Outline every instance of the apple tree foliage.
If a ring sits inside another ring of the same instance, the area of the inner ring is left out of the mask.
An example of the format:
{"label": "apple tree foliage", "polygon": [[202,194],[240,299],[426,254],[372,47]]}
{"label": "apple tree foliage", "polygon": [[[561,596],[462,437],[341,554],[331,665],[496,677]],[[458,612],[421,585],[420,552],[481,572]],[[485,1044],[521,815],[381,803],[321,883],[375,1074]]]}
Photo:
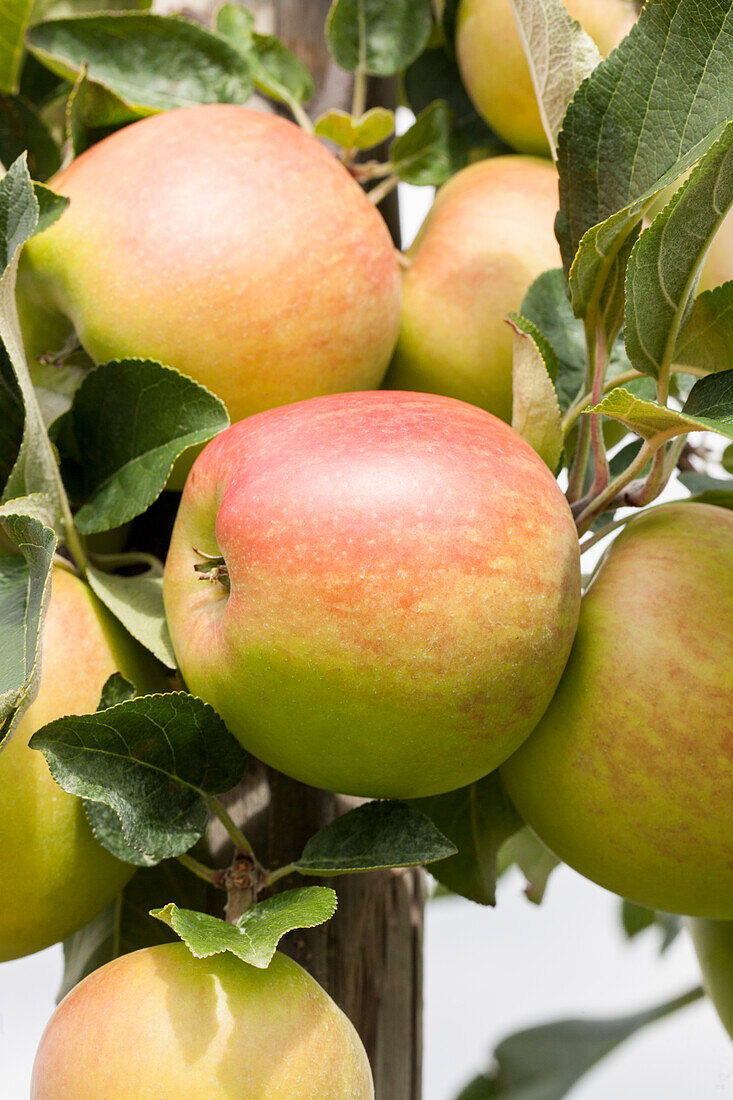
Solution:
{"label": "apple tree foliage", "polygon": [[[105,11],[69,15],[52,0],[10,0],[0,45],[0,158],[7,171],[0,183],[0,608],[0,739],[11,736],[38,683],[38,648],[54,554],[63,553],[125,627],[171,672],[171,693],[139,698],[119,676],[108,682],[97,713],[54,721],[33,736],[59,785],[81,798],[101,844],[140,869],[115,904],[67,941],[63,993],[99,964],[137,947],[180,936],[198,956],[228,950],[257,966],[267,966],[281,935],[328,920],[337,905],[333,888],[305,885],[258,900],[259,892],[290,874],[328,876],[426,864],[439,887],[493,906],[497,877],[512,863],[523,869],[529,899],[539,903],[556,860],[524,826],[494,773],[465,789],[411,803],[371,802],[352,810],[313,836],[286,868],[264,868],[220,800],[247,768],[245,754],[210,706],[180,690],[163,610],[161,564],[138,535],[159,499],[177,458],[228,426],[222,402],[165,364],[135,359],[91,367],[63,412],[52,416],[29,380],[14,298],[17,259],[26,240],[63,215],[65,201],[42,184],[64,162],[134,119],[193,103],[245,103],[255,91],[333,146],[376,203],[400,182],[436,187],[473,160],[507,151],[475,111],[460,81],[453,45],[456,0],[334,0],[325,30],[329,52],[354,78],[353,112],[331,109],[312,121],[305,108],[315,89],[307,66],[273,36],[259,34],[247,9],[224,2],[209,27],[182,17],[152,15],[143,3],[108,3]],[[647,0],[635,29],[606,62],[557,0],[512,0],[559,174],[560,200],[556,226],[564,267],[539,276],[511,321],[514,335],[514,425],[566,485],[583,550],[620,523],[619,507],[651,505],[673,475],[693,499],[733,507],[733,460],[726,451],[722,474],[711,472],[686,442],[689,432],[710,431],[733,440],[733,281],[698,295],[696,288],[708,246],[733,203],[733,0]],[[460,1099],[563,1097],[582,1073],[632,1032],[696,998],[697,990],[659,1007],[618,1020],[563,1021],[510,1036],[496,1050],[494,1069],[467,1085]],[[393,111],[366,108],[366,80],[395,75],[416,121],[397,137]],[[244,910],[227,922],[207,913],[206,888],[226,890],[244,870],[248,896]],[[235,842],[237,868],[210,867],[205,834],[212,813],[221,818]],[[624,903],[622,924],[630,937],[656,924],[670,943],[680,921]],[[126,550],[94,553],[89,538],[132,525]],[[618,422],[624,442],[609,458],[602,432],[609,419]],[[645,218],[663,189],[685,178],[669,203],[648,223]]]}

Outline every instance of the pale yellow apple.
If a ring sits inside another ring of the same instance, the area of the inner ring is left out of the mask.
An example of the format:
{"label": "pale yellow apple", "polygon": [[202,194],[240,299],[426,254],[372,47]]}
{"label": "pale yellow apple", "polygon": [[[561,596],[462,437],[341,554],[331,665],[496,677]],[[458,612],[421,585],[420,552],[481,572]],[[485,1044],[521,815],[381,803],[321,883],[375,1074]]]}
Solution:
{"label": "pale yellow apple", "polygon": [[554,230],[554,220],[558,205],[558,174],[550,162],[531,157],[507,156],[485,160],[460,171],[442,187],[409,253],[410,265],[403,278],[403,301],[400,337],[386,381],[390,388],[438,393],[476,404],[506,421],[512,420],[512,333],[505,316],[518,309],[529,286],[545,270],[562,265]]}
{"label": "pale yellow apple", "polygon": [[29,739],[37,729],[60,716],[96,710],[104,683],[113,672],[120,671],[141,690],[163,687],[154,663],[102,606],[86,584],[62,567],[54,568],[50,604],[43,628],[41,646],[42,673],[38,694],[0,757],[0,962],[44,949],[82,927],[107,905],[130,879],[135,867],[114,858],[94,838],[80,799],[63,791],[52,778],[42,752],[27,747]]}
{"label": "pale yellow apple", "polygon": [[222,1100],[374,1100],[373,1083],[366,1053],[352,1024],[315,980],[287,956],[277,953],[268,969],[257,969],[228,953],[197,960],[181,942],[142,949],[109,962],[74,988],[56,1010],[41,1040],[33,1071],[30,1100]]}
{"label": "pale yellow apple", "polygon": [[[456,52],[463,83],[476,108],[499,137],[518,152],[549,156],[549,146],[542,124],[529,68],[510,0],[462,0],[458,8],[456,32]],[[628,34],[637,17],[632,0],[564,0],[565,6],[572,17],[581,23],[604,57]]]}

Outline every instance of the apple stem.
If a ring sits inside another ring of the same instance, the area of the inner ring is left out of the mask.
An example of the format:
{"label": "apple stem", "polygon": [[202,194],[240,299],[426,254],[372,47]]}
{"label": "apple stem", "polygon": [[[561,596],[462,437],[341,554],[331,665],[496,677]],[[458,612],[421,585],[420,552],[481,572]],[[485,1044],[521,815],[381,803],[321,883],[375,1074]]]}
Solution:
{"label": "apple stem", "polygon": [[236,923],[246,911],[256,903],[258,894],[262,887],[265,877],[264,873],[258,862],[252,855],[237,853],[234,858],[231,865],[221,876],[221,881],[227,892],[225,915],[227,922]]}
{"label": "apple stem", "polygon": [[384,179],[377,185],[367,192],[367,196],[376,207],[395,189],[399,182],[399,177],[395,174]]}
{"label": "apple stem", "polygon": [[192,547],[194,553],[205,560],[194,565],[194,569],[199,575],[199,579],[207,581],[211,583],[221,583],[228,591],[230,588],[230,583],[228,571],[225,560],[222,556],[212,555],[207,554],[199,550],[195,547]]}

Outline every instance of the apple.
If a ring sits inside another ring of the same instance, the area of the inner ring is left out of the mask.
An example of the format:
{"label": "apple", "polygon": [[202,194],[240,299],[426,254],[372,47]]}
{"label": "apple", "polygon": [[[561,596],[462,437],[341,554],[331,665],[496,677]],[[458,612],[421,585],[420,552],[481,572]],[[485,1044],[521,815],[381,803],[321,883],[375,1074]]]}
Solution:
{"label": "apple", "polygon": [[381,391],[328,396],[266,412],[230,427],[207,445],[189,474],[176,520],[165,570],[164,599],[174,649],[187,687],[215,707],[244,748],[286,774],[317,787],[365,796],[416,797],[451,790],[484,775],[506,758],[533,729],[554,692],[572,643],[579,607],[578,543],[569,507],[546,465],[512,429],[483,410],[442,396]]}
{"label": "apple", "polygon": [[612,544],[583,599],[576,641],[555,697],[534,733],[502,769],[505,785],[520,814],[557,857],[602,886],[647,907],[694,916],[733,919],[733,849],[731,833],[733,798],[733,760],[729,743],[733,673],[733,512],[705,504],[677,503],[655,507],[635,517]]}
{"label": "apple", "polygon": [[[499,137],[518,152],[548,156],[549,147],[540,116],[534,87],[510,0],[461,0],[457,10],[455,47],[460,73],[467,92],[477,110]],[[638,15],[631,0],[564,0],[564,5],[572,17],[581,23],[604,57],[628,34]]]}
{"label": "apple", "polygon": [[321,394],[378,387],[385,373],[399,330],[400,282],[397,256],[383,219],[350,174],[318,140],[282,118],[234,105],[207,105],[165,112],[130,125],[88,149],[48,183],[71,201],[59,222],[29,242],[24,250],[19,277],[19,310],[36,383],[71,388],[73,380],[48,377],[59,368],[38,365],[38,355],[57,351],[73,332],[96,363],[128,356],[151,357],[179,370],[220,396],[234,421],[270,407]]}
{"label": "apple", "polygon": [[15,958],[49,947],[85,925],[115,897],[132,875],[135,867],[117,860],[98,844],[87,821],[81,800],[63,791],[51,777],[43,753],[28,748],[28,740],[37,729],[60,716],[96,710],[104,683],[113,672],[120,671],[141,690],[163,687],[154,663],[110,615],[84,583],[61,566],[53,569],[50,605],[44,622],[41,644],[42,673],[38,693],[0,757],[0,897],[0,962]]}
{"label": "apple", "polygon": [[558,175],[551,163],[536,158],[507,156],[482,161],[457,173],[440,191],[409,253],[410,265],[404,276],[401,332],[386,382],[389,387],[440,393],[470,402],[510,422],[512,410],[512,332],[505,319],[509,312],[518,310],[529,285],[545,270],[562,265],[554,230],[554,220],[558,205]]}
{"label": "apple", "polygon": [[144,1096],[194,1100],[373,1100],[374,1092],[367,1055],[352,1024],[316,981],[291,959],[277,952],[267,970],[251,966],[229,953],[196,959],[182,942],[145,948],[119,957],[88,976],[70,992],[55,1011],[40,1042],[31,1080],[31,1100],[135,1100]]}
{"label": "apple", "polygon": [[712,1001],[725,1028],[733,1039],[733,921],[717,921],[698,918],[689,918],[687,923],[700,965],[705,989]]}

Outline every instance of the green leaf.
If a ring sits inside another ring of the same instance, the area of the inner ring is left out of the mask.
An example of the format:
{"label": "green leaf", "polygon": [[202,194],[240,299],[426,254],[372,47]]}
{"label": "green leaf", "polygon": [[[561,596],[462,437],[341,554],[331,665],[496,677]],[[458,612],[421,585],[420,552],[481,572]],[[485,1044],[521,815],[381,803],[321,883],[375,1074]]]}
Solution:
{"label": "green leaf", "polygon": [[182,693],[138,697],[98,713],[57,719],[32,736],[30,746],[43,751],[55,781],[71,794],[110,806],[121,820],[125,842],[153,862],[187,852],[206,830],[209,813],[207,796],[228,791],[240,780],[245,768],[245,754],[213,709],[195,697]]}
{"label": "green leaf", "polygon": [[138,871],[113,903],[87,925],[64,941],[64,972],[62,984],[57,999],[61,1000],[78,982],[104,964],[122,955],[141,948],[174,941],[176,937],[166,925],[149,916],[150,909],[165,905],[173,899],[178,905],[205,909],[207,901],[207,886],[203,881],[195,877],[176,860],[169,860],[149,869]]}
{"label": "green leaf", "polygon": [[8,168],[27,149],[29,173],[36,179],[46,179],[59,169],[61,161],[59,148],[33,105],[20,96],[0,96],[0,162]]}
{"label": "green leaf", "polygon": [[50,596],[52,563],[57,541],[55,533],[38,519],[23,512],[27,502],[15,501],[0,508],[0,529],[21,556],[0,554],[0,746],[12,732],[36,693],[39,675],[39,647],[42,627]]}
{"label": "green leaf", "polygon": [[697,162],[718,138],[733,115],[733,75],[729,61],[733,16],[728,2],[701,6],[697,0],[658,0],[646,5],[627,39],[583,82],[569,107],[559,139],[560,207],[555,224],[577,316],[586,316],[588,308],[599,309],[605,333],[615,335],[622,322],[625,268],[644,215],[659,193]]}
{"label": "green leaf", "polygon": [[0,25],[0,93],[14,93],[17,89],[24,51],[24,34],[31,13],[32,0],[4,0]]}
{"label": "green leaf", "polygon": [[466,164],[469,149],[478,155],[489,156],[510,152],[509,148],[488,126],[475,109],[464,88],[456,62],[443,48],[425,50],[407,70],[404,77],[405,92],[409,105],[416,116],[437,100],[443,100],[452,112],[452,122],[456,135],[455,149],[463,147]]}
{"label": "green leaf", "polygon": [[673,362],[680,365],[697,367],[710,372],[717,372],[728,368],[730,363],[730,350],[733,345],[733,280],[705,292],[696,298],[688,321],[679,334],[673,356]]}
{"label": "green leaf", "polygon": [[456,849],[425,815],[402,802],[384,800],[366,803],[347,813],[338,817],[310,838],[295,866],[302,874],[329,875],[417,865],[443,859],[454,854]]}
{"label": "green leaf", "polygon": [[288,932],[296,929],[315,927],[330,919],[336,911],[337,901],[335,892],[329,888],[316,886],[296,889],[283,892],[261,902],[244,913],[234,925],[204,913],[184,910],[171,903],[151,914],[170,926],[180,937],[195,957],[202,958],[227,951],[234,954],[245,962],[262,969],[269,966],[280,940]]}
{"label": "green leaf", "polygon": [[638,398],[623,388],[613,389],[592,411],[601,412],[624,423],[629,429],[648,440],[662,433],[669,438],[692,431],[711,430],[733,439],[733,369],[701,378],[694,386],[681,412],[662,406],[655,402]]}
{"label": "green leaf", "polygon": [[135,686],[120,673],[116,672],[111,675],[104,684],[97,711],[102,711],[133,698],[136,693]]}
{"label": "green leaf", "polygon": [[0,497],[17,460],[23,437],[25,415],[22,395],[11,364],[3,343],[0,340]]}
{"label": "green leaf", "polygon": [[162,577],[152,572],[131,576],[106,573],[90,565],[87,569],[87,578],[91,587],[99,598],[135,638],[168,668],[176,668],[176,662],[164,612]]}
{"label": "green leaf", "polygon": [[47,227],[60,213],[68,202],[41,185],[34,186],[28,173],[25,157],[21,157],[10,168],[0,183],[0,338],[7,352],[6,369],[9,362],[25,409],[23,436],[16,460],[5,484],[3,500],[40,494],[47,495],[52,502],[56,521],[62,527],[62,517],[69,516],[58,472],[55,454],[51,446],[27,366],[15,300],[15,288],[18,259],[23,245],[33,234]]}
{"label": "green leaf", "polygon": [[85,815],[97,841],[118,860],[142,867],[151,867],[156,865],[158,860],[145,854],[127,842],[120,819],[111,807],[103,803],[83,800]]}
{"label": "green leaf", "polygon": [[571,17],[561,0],[511,0],[534,88],[542,121],[554,159],[556,152],[557,138],[568,106],[579,86],[601,61],[601,56],[594,42],[577,21]]}
{"label": "green leaf", "polygon": [[108,89],[130,110],[141,115],[174,108],[206,103],[245,103],[251,95],[253,84],[249,63],[245,57],[221,36],[181,17],[128,13],[86,15],[40,23],[29,30],[27,41],[32,53],[55,73],[74,82],[86,64],[89,80]]}
{"label": "green leaf", "polygon": [[389,76],[401,71],[421,53],[427,43],[432,27],[431,0],[360,0],[334,0],[326,22],[326,40],[329,51],[340,66],[349,71],[357,70],[379,76]]}
{"label": "green leaf", "polygon": [[320,117],[315,124],[315,134],[331,141],[345,149],[367,149],[387,139],[394,131],[394,113],[382,107],[374,107],[356,119],[345,111],[335,108]]}
{"label": "green leaf", "polygon": [[712,504],[722,507],[733,508],[733,479],[714,477],[701,473],[684,472],[679,475],[679,481],[690,493],[694,501]]}
{"label": "green leaf", "polygon": [[733,123],[731,123],[648,229],[640,235],[631,253],[628,266],[626,288],[625,336],[629,358],[636,369],[657,378],[666,373],[672,363],[678,338],[690,313],[695,288],[710,244],[733,202]]}
{"label": "green leaf", "polygon": [[508,864],[515,863],[523,873],[527,881],[525,892],[528,899],[535,904],[540,904],[543,899],[549,877],[553,870],[560,865],[560,860],[546,848],[529,827],[525,826],[508,839],[502,851],[502,860]]}
{"label": "green leaf", "polygon": [[63,478],[71,499],[80,506],[76,519],[77,528],[85,534],[113,529],[145,512],[162,491],[177,457],[188,448],[205,442],[228,426],[229,420],[223,403],[202,386],[173,369],[148,360],[127,359],[108,363],[91,370],[75,393],[71,409],[64,415],[64,425],[58,436]]}
{"label": "green leaf", "polygon": [[650,909],[627,900],[623,899],[621,903],[621,921],[625,934],[629,939],[633,939],[640,933],[651,927],[659,930],[662,934],[660,946],[660,953],[664,953],[674,941],[682,928],[682,918],[678,915]]}
{"label": "green leaf", "polygon": [[494,772],[470,786],[445,794],[412,801],[413,805],[426,814],[458,850],[456,855],[429,867],[431,874],[441,883],[454,892],[482,905],[494,905],[498,853],[504,842],[523,825],[504,791],[498,772]]}
{"label": "green leaf", "polygon": [[496,1067],[487,1074],[477,1078],[460,1093],[456,1100],[562,1100],[586,1072],[638,1030],[677,1011],[703,997],[702,989],[698,987],[651,1009],[614,1019],[568,1019],[534,1027],[515,1033],[499,1043],[494,1052]]}
{"label": "green leaf", "polygon": [[553,380],[558,375],[559,363],[553,348],[532,322],[515,313],[509,315],[513,334],[512,391],[513,398],[512,426],[534,449],[553,472],[559,464],[563,449],[563,434],[560,410]]}
{"label": "green leaf", "polygon": [[452,124],[452,113],[444,102],[438,101],[433,103],[420,114],[413,125],[392,143],[389,155],[394,171],[403,182],[419,185],[439,186],[450,178],[456,170],[465,164],[465,155]]}
{"label": "green leaf", "polygon": [[278,101],[289,104],[308,102],[315,93],[314,80],[308,68],[274,36],[255,33],[253,14],[235,3],[223,3],[216,13],[216,31],[229,41],[248,61],[255,85],[260,92]]}

